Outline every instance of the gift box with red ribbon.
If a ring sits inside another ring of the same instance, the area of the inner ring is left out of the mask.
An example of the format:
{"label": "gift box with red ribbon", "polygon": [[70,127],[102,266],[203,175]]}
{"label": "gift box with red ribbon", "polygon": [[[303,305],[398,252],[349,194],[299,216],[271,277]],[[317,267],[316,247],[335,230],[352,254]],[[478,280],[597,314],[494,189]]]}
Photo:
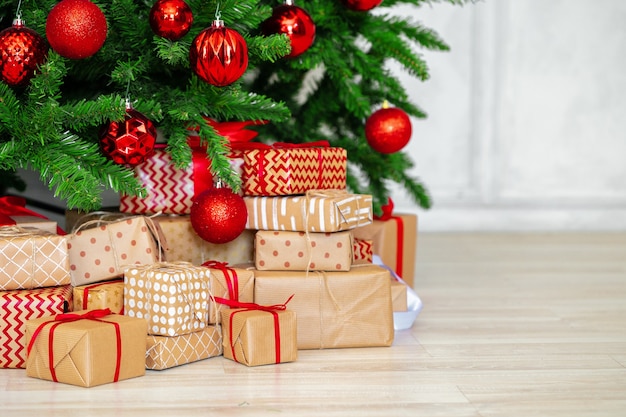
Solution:
{"label": "gift box with red ribbon", "polygon": [[28,356],[26,364],[26,374],[31,377],[85,387],[90,387],[123,380],[144,375],[145,371],[146,337],[147,324],[145,320],[112,313],[109,309],[100,309],[61,314],[51,317],[29,320],[26,324],[26,340]]}
{"label": "gift box with red ribbon", "polygon": [[255,196],[272,196],[304,194],[307,190],[318,189],[346,189],[347,161],[347,151],[341,148],[331,147],[327,141],[314,142],[301,144],[281,143],[275,143],[271,146],[258,143],[251,143],[245,144],[256,148],[243,151],[242,186],[244,195]]}
{"label": "gift box with red ribbon", "polygon": [[222,319],[224,357],[248,366],[254,366],[292,362],[297,359],[297,319],[295,311],[286,310],[286,303],[269,306],[264,306],[252,303],[227,303],[232,307],[221,311]]}
{"label": "gift box with red ribbon", "polygon": [[26,322],[31,319],[52,316],[70,311],[72,307],[72,285],[51,287],[23,290],[0,291],[0,305],[2,309],[0,316],[0,367],[7,368],[24,368],[26,359],[26,347],[24,343],[24,336],[26,329]]}
{"label": "gift box with red ribbon", "polygon": [[124,283],[123,279],[115,279],[117,280],[105,281],[88,285],[78,286],[73,288],[73,307],[74,311],[83,310],[103,309],[108,308],[115,314],[123,314],[124,310],[124,300],[123,296],[124,290]]}
{"label": "gift box with red ribbon", "polygon": [[221,262],[212,260],[202,264],[209,269],[209,278],[211,293],[214,298],[209,305],[209,324],[221,323],[221,317],[220,313],[224,306],[214,300],[218,299],[222,299],[234,302],[253,302],[254,294],[254,273],[250,270],[228,266],[227,262]]}

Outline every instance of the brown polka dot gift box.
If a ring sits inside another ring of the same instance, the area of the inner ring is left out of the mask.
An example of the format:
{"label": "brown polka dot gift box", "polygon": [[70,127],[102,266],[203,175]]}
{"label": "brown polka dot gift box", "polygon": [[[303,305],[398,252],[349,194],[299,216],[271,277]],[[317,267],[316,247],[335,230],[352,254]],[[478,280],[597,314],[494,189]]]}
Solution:
{"label": "brown polka dot gift box", "polygon": [[[130,265],[152,264],[161,260],[161,248],[166,243],[157,225],[151,218],[142,216],[135,216],[108,222],[101,222],[95,227],[79,230],[68,235],[68,246],[70,265],[71,282],[75,286],[85,285],[120,277],[123,275],[124,268]],[[81,226],[89,225],[86,223]]]}
{"label": "brown polka dot gift box", "polygon": [[261,231],[256,232],[255,239],[255,265],[258,270],[294,270],[298,271],[313,270],[348,271],[351,267],[353,260],[353,241],[351,232],[319,233],[310,232],[272,231]]}

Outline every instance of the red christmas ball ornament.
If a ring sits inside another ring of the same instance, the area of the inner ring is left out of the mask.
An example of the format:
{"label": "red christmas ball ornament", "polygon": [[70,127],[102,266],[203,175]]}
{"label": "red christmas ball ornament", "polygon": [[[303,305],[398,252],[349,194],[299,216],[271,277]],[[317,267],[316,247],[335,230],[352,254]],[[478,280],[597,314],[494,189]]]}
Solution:
{"label": "red christmas ball ornament", "polygon": [[100,134],[100,148],[105,155],[116,163],[134,166],[142,162],[152,154],[157,135],[157,131],[152,121],[132,107],[127,100],[126,109],[126,115],[124,121],[119,122],[115,121],[111,122],[103,128]]}
{"label": "red christmas ball ornament", "polygon": [[235,30],[225,27],[222,20],[217,19],[213,22],[212,26],[201,31],[194,39],[191,46],[189,55],[191,68],[201,79],[210,84],[220,87],[230,85],[242,76],[248,67],[248,49],[245,39]]}
{"label": "red christmas ball ornament", "polygon": [[193,14],[189,5],[184,0],[159,0],[152,6],[149,17],[149,21],[152,31],[159,36],[174,41],[178,40],[188,33],[191,28],[193,21]]}
{"label": "red christmas ball ornament", "polygon": [[48,47],[43,37],[33,30],[24,26],[24,22],[18,17],[13,22],[11,27],[5,29],[0,32],[0,72],[3,81],[9,85],[15,87],[19,87],[27,85],[30,80],[34,75],[37,66],[44,63],[47,57]]}
{"label": "red christmas ball ornament", "polygon": [[53,50],[63,57],[71,59],[81,59],[89,57],[97,53],[105,42],[108,28],[105,16],[101,9],[89,0],[62,0],[54,6],[48,15],[46,22],[46,35],[49,43]]}
{"label": "red christmas ball ornament", "polygon": [[386,154],[394,153],[400,150],[409,142],[412,132],[411,122],[408,115],[402,109],[389,107],[386,101],[382,108],[373,113],[367,120],[365,126],[365,135],[369,144],[375,151]]}
{"label": "red christmas ball ornament", "polygon": [[355,11],[368,11],[381,4],[383,0],[342,0],[342,3],[349,9]]}
{"label": "red christmas ball ornament", "polygon": [[248,216],[246,204],[241,196],[232,192],[231,188],[223,187],[216,187],[204,191],[195,198],[190,211],[190,222],[195,232],[203,239],[211,243],[219,244],[230,242],[239,236],[245,228]]}
{"label": "red christmas ball ornament", "polygon": [[272,15],[261,24],[261,30],[265,36],[276,34],[285,34],[289,37],[291,46],[291,52],[284,57],[291,58],[296,57],[307,51],[314,41],[316,32],[316,27],[310,15],[303,9],[294,5],[291,0],[286,0],[285,3],[274,8]]}

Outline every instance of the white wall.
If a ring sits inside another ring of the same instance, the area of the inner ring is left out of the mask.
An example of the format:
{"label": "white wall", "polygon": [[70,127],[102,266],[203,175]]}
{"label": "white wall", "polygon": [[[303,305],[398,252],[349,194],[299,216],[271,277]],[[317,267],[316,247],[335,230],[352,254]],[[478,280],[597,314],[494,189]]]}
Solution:
{"label": "white wall", "polygon": [[419,210],[397,186],[393,198],[398,211],[419,213],[421,230],[626,230],[626,93],[626,2],[618,0],[486,0],[462,7],[439,3],[423,9],[399,9],[398,13],[410,13],[426,26],[435,29],[452,47],[451,53],[423,52],[431,70],[431,79],[424,83],[409,78],[393,67],[403,80],[414,101],[430,114],[427,120],[413,120],[413,138],[406,149],[414,158],[416,165],[412,174],[421,178],[431,191],[435,205],[428,211]]}

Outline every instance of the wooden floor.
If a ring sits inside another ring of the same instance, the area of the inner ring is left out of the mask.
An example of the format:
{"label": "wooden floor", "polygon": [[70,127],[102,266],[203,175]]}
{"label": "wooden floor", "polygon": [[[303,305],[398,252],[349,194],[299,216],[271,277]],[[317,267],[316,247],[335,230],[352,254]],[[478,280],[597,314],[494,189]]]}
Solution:
{"label": "wooden floor", "polygon": [[0,416],[20,416],[224,416],[427,416],[560,417],[626,416],[626,234],[532,234],[514,235],[420,234],[415,288],[425,307],[411,330],[397,332],[393,347],[299,352],[298,362],[251,368],[218,357],[164,371],[151,371],[144,377],[87,389],[27,378],[24,370],[0,369]]}

